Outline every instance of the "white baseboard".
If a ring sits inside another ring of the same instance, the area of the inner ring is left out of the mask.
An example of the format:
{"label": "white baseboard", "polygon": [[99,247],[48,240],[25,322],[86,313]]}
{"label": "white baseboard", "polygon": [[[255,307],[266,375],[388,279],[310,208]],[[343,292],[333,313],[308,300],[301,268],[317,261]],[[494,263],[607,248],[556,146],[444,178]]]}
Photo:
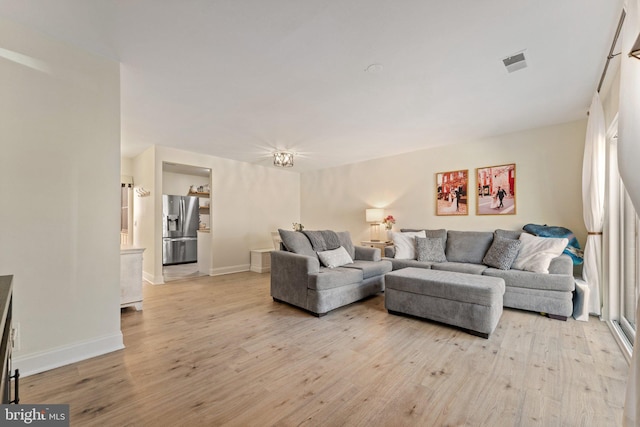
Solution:
{"label": "white baseboard", "polygon": [[212,268],[208,271],[210,276],[214,276],[230,274],[249,271],[250,264],[239,265],[219,268]]}
{"label": "white baseboard", "polygon": [[255,266],[250,268],[250,271],[258,273],[263,273],[270,272],[270,267],[255,267]]}
{"label": "white baseboard", "polygon": [[164,276],[161,275],[159,278],[150,273],[144,272],[143,273],[143,279],[147,282],[151,284],[157,285],[160,284],[165,284],[164,280]]}
{"label": "white baseboard", "polygon": [[13,357],[12,364],[14,369],[19,369],[21,377],[35,374],[77,362],[125,348],[121,331],[115,334],[97,338],[55,348],[48,351],[44,351],[20,356]]}

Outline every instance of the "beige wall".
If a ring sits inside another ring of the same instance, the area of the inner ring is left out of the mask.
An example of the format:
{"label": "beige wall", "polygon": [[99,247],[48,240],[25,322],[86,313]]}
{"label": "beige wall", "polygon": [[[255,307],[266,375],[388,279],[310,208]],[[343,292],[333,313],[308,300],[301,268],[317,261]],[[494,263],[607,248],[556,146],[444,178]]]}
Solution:
{"label": "beige wall", "polygon": [[133,159],[129,158],[121,157],[121,175],[128,176],[133,176],[134,170],[133,163]]}
{"label": "beige wall", "polygon": [[5,20],[0,20],[0,38],[4,52],[0,58],[2,151],[0,161],[0,275],[14,274],[14,322],[20,325],[19,349],[15,351],[14,365],[24,374],[37,372],[121,348],[119,270],[120,134],[119,64],[86,53]]}
{"label": "beige wall", "polygon": [[[133,211],[133,245],[145,248],[143,256],[143,274],[146,281],[154,282],[153,271],[155,252],[155,248],[153,244],[155,224],[156,220],[154,216],[155,202],[156,197],[155,168],[155,147],[151,147],[133,159],[133,168],[132,172],[134,179],[134,184],[135,188],[143,187],[145,190],[149,191],[149,195],[141,197],[134,192]],[[161,188],[157,190],[161,195]]]}
{"label": "beige wall", "polygon": [[[134,179],[136,183],[145,182],[144,186],[152,191],[152,196],[147,197],[141,212],[134,206],[137,227],[141,229],[133,243],[147,248],[144,260],[144,276],[152,283],[162,283],[162,224],[160,220],[162,211],[162,162],[170,162],[211,169],[211,234],[211,274],[216,275],[249,270],[250,249],[273,247],[270,232],[282,228],[290,228],[292,222],[300,221],[300,179],[298,174],[282,170],[165,147],[155,146],[134,159],[135,170]],[[153,184],[145,184],[153,176]]]}
{"label": "beige wall", "polygon": [[[398,221],[394,229],[415,227],[440,228],[459,230],[492,230],[497,228],[518,229],[528,223],[534,223],[564,226],[574,231],[582,244],[587,240],[582,215],[581,176],[586,120],[525,131],[452,146],[441,147],[329,169],[301,174],[302,203],[301,208],[302,221],[306,228],[315,229],[331,228],[350,231],[355,242],[369,239],[369,226],[365,221],[365,209],[369,207],[384,207],[386,214],[393,214]],[[475,168],[516,162],[517,215],[475,216],[476,195],[474,191],[469,191],[469,216],[435,216],[435,173],[468,168],[470,176],[469,188],[476,187]]]}

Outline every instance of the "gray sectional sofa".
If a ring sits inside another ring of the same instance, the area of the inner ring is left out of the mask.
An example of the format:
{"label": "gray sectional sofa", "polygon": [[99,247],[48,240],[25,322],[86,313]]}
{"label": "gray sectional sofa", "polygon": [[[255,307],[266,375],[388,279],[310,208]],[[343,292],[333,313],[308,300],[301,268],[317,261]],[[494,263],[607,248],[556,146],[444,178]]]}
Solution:
{"label": "gray sectional sofa", "polygon": [[271,295],[275,301],[287,303],[303,309],[317,316],[321,316],[332,310],[384,291],[384,275],[392,270],[392,263],[387,260],[381,260],[380,251],[375,248],[353,246],[349,232],[336,232],[341,247],[345,249],[353,262],[333,268],[323,266],[314,247],[308,237],[303,232],[283,230],[279,230],[282,241],[282,251],[271,251]]}
{"label": "gray sectional sofa", "polygon": [[[385,248],[385,259],[391,262],[394,271],[408,267],[414,267],[503,278],[505,285],[503,304],[507,307],[545,313],[552,318],[563,320],[572,315],[573,309],[572,297],[575,286],[573,274],[573,262],[569,256],[563,254],[551,260],[547,274],[521,270],[493,268],[483,263],[485,255],[491,246],[495,237],[518,240],[522,231],[502,230],[491,232],[432,230],[425,229],[427,238],[441,238],[447,261],[439,262],[419,261],[415,259],[394,259],[394,246]],[[400,231],[421,231],[422,229],[404,229]]]}

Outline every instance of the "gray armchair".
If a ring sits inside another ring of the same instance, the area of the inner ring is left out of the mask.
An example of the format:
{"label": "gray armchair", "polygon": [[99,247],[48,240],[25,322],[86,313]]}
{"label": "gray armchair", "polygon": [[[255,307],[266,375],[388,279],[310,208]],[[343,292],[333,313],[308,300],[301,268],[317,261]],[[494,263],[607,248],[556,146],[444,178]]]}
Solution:
{"label": "gray armchair", "polygon": [[279,230],[283,242],[284,250],[271,252],[271,295],[275,301],[284,302],[303,309],[317,316],[321,316],[334,309],[357,301],[380,292],[384,291],[384,275],[392,269],[391,263],[380,259],[379,249],[353,246],[348,232],[337,233],[341,243],[354,262],[335,268],[328,268],[323,266],[304,233],[285,230]]}

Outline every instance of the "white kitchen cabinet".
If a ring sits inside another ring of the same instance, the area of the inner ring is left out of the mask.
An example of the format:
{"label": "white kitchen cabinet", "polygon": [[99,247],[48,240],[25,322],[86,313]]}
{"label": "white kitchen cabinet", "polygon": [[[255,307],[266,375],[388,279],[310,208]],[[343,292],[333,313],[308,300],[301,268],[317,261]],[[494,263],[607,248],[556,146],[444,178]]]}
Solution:
{"label": "white kitchen cabinet", "polygon": [[143,294],[142,288],[143,278],[142,272],[143,254],[145,248],[129,247],[121,247],[120,277],[121,299],[121,308],[132,306],[137,310],[142,310]]}

